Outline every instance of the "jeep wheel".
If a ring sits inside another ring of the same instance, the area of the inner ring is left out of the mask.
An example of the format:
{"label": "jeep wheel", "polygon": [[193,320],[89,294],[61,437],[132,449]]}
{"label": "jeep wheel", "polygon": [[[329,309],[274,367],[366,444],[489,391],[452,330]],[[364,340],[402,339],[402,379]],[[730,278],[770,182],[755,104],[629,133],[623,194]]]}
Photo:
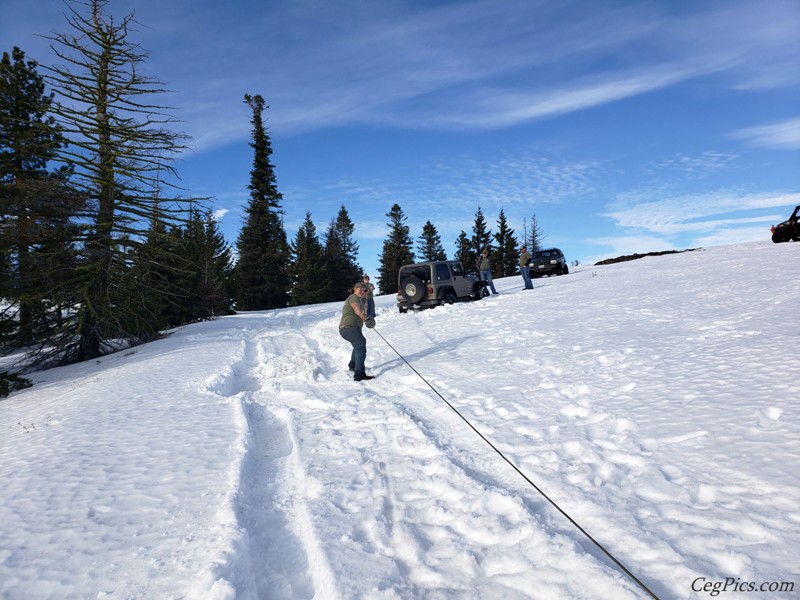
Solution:
{"label": "jeep wheel", "polygon": [[451,292],[447,292],[443,297],[443,303],[446,304],[451,305],[455,303],[456,301],[456,296]]}
{"label": "jeep wheel", "polygon": [[563,268],[563,274],[569,274],[569,271],[568,266],[565,265]]}
{"label": "jeep wheel", "polygon": [[787,242],[789,238],[788,232],[783,227],[778,227],[780,228],[776,228],[772,236],[772,241],[775,243],[780,243]]}
{"label": "jeep wheel", "polygon": [[483,286],[480,291],[479,294],[479,299],[485,298],[490,296],[490,294],[489,290],[487,286]]}
{"label": "jeep wheel", "polygon": [[410,276],[401,283],[401,290],[407,301],[411,303],[418,303],[425,295],[426,291],[423,283],[417,276]]}

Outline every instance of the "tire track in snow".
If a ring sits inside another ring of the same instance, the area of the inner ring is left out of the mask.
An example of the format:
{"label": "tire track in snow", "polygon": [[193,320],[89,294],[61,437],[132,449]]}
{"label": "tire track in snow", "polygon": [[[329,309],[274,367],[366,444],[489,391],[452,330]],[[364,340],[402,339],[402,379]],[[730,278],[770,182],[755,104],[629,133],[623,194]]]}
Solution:
{"label": "tire track in snow", "polygon": [[[259,540],[250,553],[256,572],[262,566],[273,574],[258,581],[259,598],[284,598],[288,599],[320,597],[334,599],[339,597],[334,578],[312,524],[306,499],[314,494],[314,482],[308,479],[298,457],[297,443],[293,436],[292,413],[276,401],[282,392],[283,381],[298,378],[311,381],[324,377],[305,338],[294,331],[296,324],[289,319],[285,321],[289,329],[272,329],[255,338],[258,353],[253,376],[262,383],[262,389],[254,395],[248,406],[254,452],[250,453],[255,466],[249,486],[244,486],[242,495],[253,508],[244,520],[248,525],[248,531],[255,532]],[[288,531],[293,542],[288,549],[279,538]],[[276,533],[271,515],[277,515],[281,529]],[[259,460],[262,451],[266,460]]]}
{"label": "tire track in snow", "polygon": [[[326,566],[317,564],[314,570],[309,568],[308,549],[315,546],[297,525],[305,516],[302,506],[298,504],[287,481],[297,475],[295,444],[285,420],[279,418],[268,409],[269,400],[274,396],[276,383],[265,375],[265,366],[274,362],[269,351],[276,334],[272,329],[266,333],[245,332],[240,358],[207,382],[207,390],[235,401],[240,408],[245,432],[243,441],[244,453],[238,468],[238,483],[232,502],[241,537],[234,541],[232,552],[226,556],[226,564],[215,569],[235,588],[236,597],[257,600],[267,597],[277,599],[313,598],[321,589],[323,597],[334,598],[338,595],[329,585],[330,576],[320,578],[319,574],[329,573]],[[315,551],[318,564],[320,553]]]}

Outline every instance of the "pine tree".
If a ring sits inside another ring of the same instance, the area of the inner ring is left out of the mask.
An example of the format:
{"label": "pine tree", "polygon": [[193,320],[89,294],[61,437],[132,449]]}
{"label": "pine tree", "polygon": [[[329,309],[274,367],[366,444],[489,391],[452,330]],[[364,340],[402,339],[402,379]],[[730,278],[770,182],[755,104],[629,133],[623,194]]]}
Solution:
{"label": "pine tree", "polygon": [[8,301],[0,318],[0,330],[5,340],[25,345],[42,338],[59,319],[64,300],[61,295],[74,267],[74,252],[70,244],[76,230],[73,218],[80,208],[80,199],[68,186],[68,169],[48,170],[48,163],[56,159],[58,150],[64,145],[64,138],[51,113],[53,94],[45,94],[44,78],[38,73],[36,61],[25,61],[25,53],[15,46],[11,55],[4,53],[0,65],[0,258],[0,296]]}
{"label": "pine tree", "polygon": [[355,283],[361,280],[363,272],[357,261],[358,251],[358,245],[352,238],[355,228],[345,207],[342,206],[336,218],[331,221],[324,237],[323,264],[325,279],[325,301],[335,301],[346,297]]}
{"label": "pine tree", "polygon": [[178,197],[160,198],[160,189],[174,187],[163,180],[176,176],[174,159],[184,147],[185,137],[169,128],[173,121],[166,108],[149,99],[166,91],[159,80],[142,74],[147,55],[138,43],[129,38],[132,13],[119,20],[105,14],[107,0],[87,0],[84,5],[89,15],[82,15],[69,3],[66,18],[73,33],[55,33],[50,37],[52,50],[63,64],[49,69],[48,81],[60,100],[53,105],[69,144],[59,152],[61,159],[75,166],[73,181],[89,205],[81,219],[84,229],[79,241],[78,269],[73,288],[77,293],[74,308],[65,320],[61,334],[52,344],[61,353],[57,358],[64,362],[93,358],[118,347],[120,339],[135,343],[158,337],[159,322],[149,313],[126,312],[133,307],[124,293],[129,288],[123,280],[131,274],[128,262],[131,251],[144,242],[152,217],[159,212],[165,223],[174,224],[186,216],[185,200]]}
{"label": "pine tree", "polygon": [[519,263],[519,258],[518,243],[514,235],[514,230],[509,227],[503,208],[501,210],[497,221],[498,231],[494,234],[495,248],[493,264],[493,277],[504,277],[514,275],[518,273]]}
{"label": "pine tree", "polygon": [[316,228],[311,218],[311,213],[307,211],[305,220],[298,231],[292,246],[293,259],[291,272],[292,276],[291,305],[296,306],[323,302],[325,298],[326,286],[326,274],[323,266],[324,258],[323,247],[316,233]]}
{"label": "pine tree", "polygon": [[384,241],[382,253],[379,259],[379,272],[378,283],[379,293],[385,294],[397,291],[397,278],[400,267],[414,262],[415,258],[412,248],[412,241],[410,237],[410,228],[404,224],[406,219],[401,208],[398,204],[394,204],[386,215],[390,220],[388,224],[390,228],[389,237]]}
{"label": "pine tree", "polygon": [[471,246],[475,254],[475,261],[484,250],[488,250],[491,257],[492,253],[491,241],[492,243],[492,231],[487,229],[487,223],[480,207],[479,206],[475,215],[475,219],[472,230],[473,234],[471,241]]}
{"label": "pine tree", "polygon": [[213,319],[217,316],[231,314],[232,298],[229,289],[229,281],[232,271],[232,252],[219,228],[217,221],[209,211],[203,213],[199,210],[193,210],[185,229],[183,254],[188,262],[187,268],[191,275],[187,288],[190,301],[188,305],[189,311],[181,323]]}
{"label": "pine tree", "polygon": [[460,261],[468,273],[473,273],[477,272],[476,265],[477,256],[471,245],[471,242],[465,231],[462,230],[459,235],[455,243],[456,247],[455,260]]}
{"label": "pine tree", "polygon": [[180,316],[187,296],[186,281],[189,276],[183,251],[182,231],[176,227],[170,230],[157,213],[151,220],[151,225],[142,244],[124,243],[127,250],[125,260],[114,262],[116,287],[120,290],[115,294],[120,309],[117,318],[121,320],[117,327],[129,331],[132,336],[148,339],[147,329],[143,332],[137,332],[137,323],[143,322],[148,324],[148,328],[157,331],[182,324]]}
{"label": "pine tree", "polygon": [[418,255],[420,259],[426,261],[443,260],[447,260],[446,253],[442,245],[441,238],[435,226],[428,220],[423,227],[422,234],[418,241]]}
{"label": "pine tree", "polygon": [[246,209],[247,217],[237,241],[237,248],[239,256],[235,271],[237,308],[241,310],[260,310],[284,307],[288,304],[288,292],[291,285],[288,270],[290,250],[282,220],[281,202],[282,196],[278,190],[273,166],[270,161],[272,151],[270,138],[264,127],[262,113],[267,106],[260,95],[252,96],[245,94],[245,102],[252,111],[253,140],[250,145],[255,150],[249,187],[251,201]]}

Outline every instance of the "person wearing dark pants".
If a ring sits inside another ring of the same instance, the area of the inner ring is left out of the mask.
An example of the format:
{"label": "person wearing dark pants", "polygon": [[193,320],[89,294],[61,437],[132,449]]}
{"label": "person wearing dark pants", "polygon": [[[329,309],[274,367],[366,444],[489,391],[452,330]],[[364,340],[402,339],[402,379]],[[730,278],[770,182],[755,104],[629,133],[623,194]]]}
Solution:
{"label": "person wearing dark pants", "polygon": [[362,281],[367,287],[366,299],[367,301],[367,317],[374,319],[376,315],[375,310],[374,294],[375,286],[370,283],[370,279],[369,275],[364,275]]}
{"label": "person wearing dark pants", "polygon": [[348,367],[353,373],[355,381],[373,380],[373,376],[367,375],[365,371],[365,362],[367,349],[366,340],[362,332],[362,328],[367,317],[366,311],[362,308],[362,298],[366,297],[368,287],[363,283],[359,282],[354,286],[353,293],[348,297],[343,306],[339,328],[340,336],[352,345],[352,351]]}
{"label": "person wearing dark pants", "polygon": [[493,283],[492,276],[492,270],[491,261],[488,255],[488,251],[484,250],[478,260],[478,267],[481,279],[487,281],[492,294],[498,294]]}
{"label": "person wearing dark pants", "polygon": [[521,273],[524,283],[525,289],[533,289],[533,285],[530,276],[530,268],[531,256],[524,245],[521,249],[519,263]]}

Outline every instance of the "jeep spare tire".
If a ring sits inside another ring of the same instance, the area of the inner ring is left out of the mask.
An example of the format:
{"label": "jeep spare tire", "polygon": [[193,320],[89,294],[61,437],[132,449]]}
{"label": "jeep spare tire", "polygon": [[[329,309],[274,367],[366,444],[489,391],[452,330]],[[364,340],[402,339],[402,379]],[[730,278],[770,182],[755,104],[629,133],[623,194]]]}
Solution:
{"label": "jeep spare tire", "polygon": [[401,289],[403,296],[405,296],[407,302],[416,303],[420,301],[425,295],[425,287],[422,281],[417,276],[411,276],[401,282]]}

